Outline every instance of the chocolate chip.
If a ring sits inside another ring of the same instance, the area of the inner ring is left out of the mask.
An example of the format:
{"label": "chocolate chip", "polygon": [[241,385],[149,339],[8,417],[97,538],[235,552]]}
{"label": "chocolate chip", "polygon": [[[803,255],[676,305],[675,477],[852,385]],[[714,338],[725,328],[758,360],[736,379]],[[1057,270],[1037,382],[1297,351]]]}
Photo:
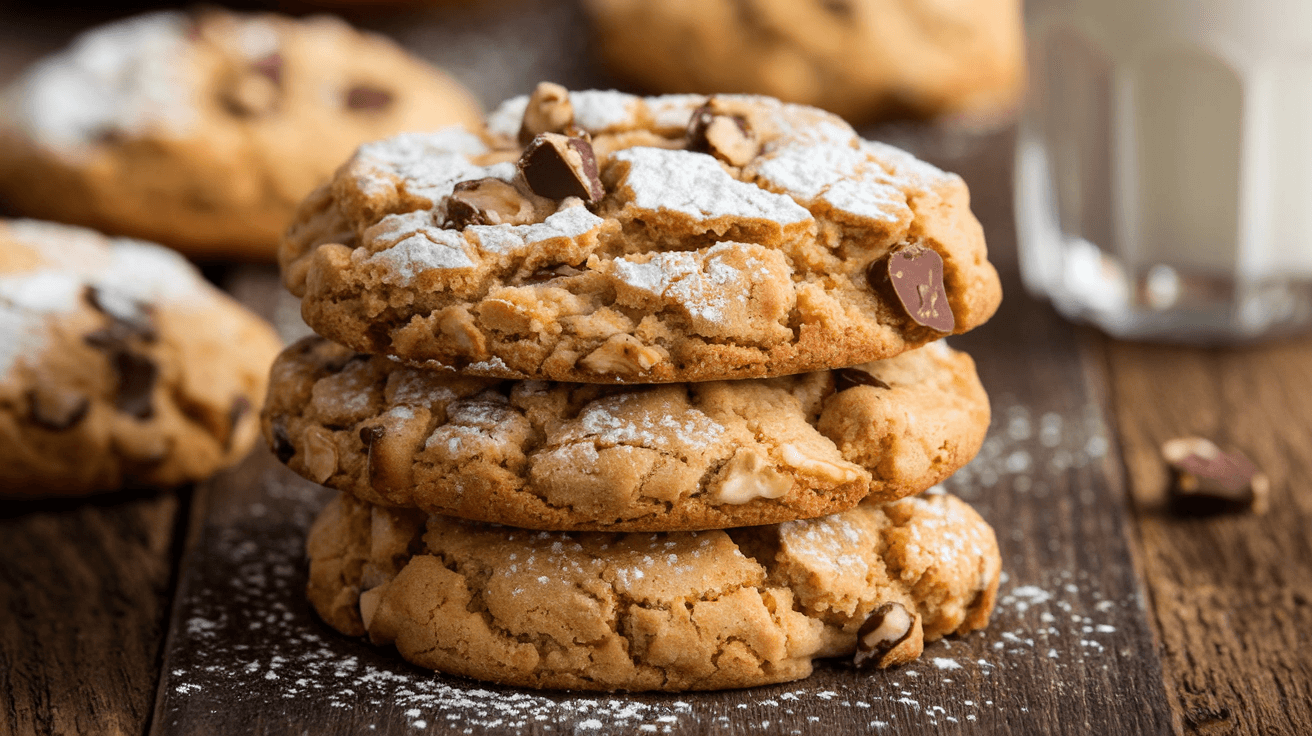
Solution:
{"label": "chocolate chip", "polygon": [[111,323],[110,327],[94,331],[84,337],[85,342],[105,352],[117,376],[115,403],[118,410],[140,419],[148,419],[153,416],[153,389],[158,377],[158,367],[150,358],[131,349],[122,330],[117,328],[117,323]]}
{"label": "chocolate chip", "polygon": [[30,420],[39,427],[54,431],[64,431],[70,429],[82,420],[89,411],[90,401],[88,397],[78,392],[40,387],[28,390],[26,396],[28,402]]}
{"label": "chocolate chip", "polygon": [[712,101],[694,110],[690,118],[687,133],[690,149],[707,153],[734,166],[744,166],[757,156],[759,147],[745,118],[741,116],[717,113]]}
{"label": "chocolate chip", "polygon": [[858,668],[871,667],[885,668],[890,663],[888,655],[899,645],[908,639],[914,630],[915,618],[903,605],[897,602],[888,602],[877,607],[869,616],[859,629],[857,636],[857,647],[853,662]]}
{"label": "chocolate chip", "polygon": [[951,333],[955,326],[955,319],[949,304],[943,280],[943,259],[935,250],[919,245],[910,245],[893,252],[886,257],[872,262],[867,271],[867,280],[875,290],[891,290],[907,315],[916,323],[942,333]]}
{"label": "chocolate chip", "polygon": [[284,60],[280,53],[274,52],[252,63],[252,67],[257,73],[261,74],[276,84],[281,84],[282,71],[284,64]]}
{"label": "chocolate chip", "polygon": [[372,447],[375,442],[383,438],[385,434],[385,430],[383,426],[379,425],[363,426],[359,431],[359,437],[366,448]]}
{"label": "chocolate chip", "polygon": [[277,418],[272,421],[271,428],[271,448],[277,458],[284,463],[288,463],[295,454],[295,448],[290,439],[284,420]]}
{"label": "chocolate chip", "polygon": [[573,138],[558,134],[545,133],[537,136],[529,143],[519,161],[518,166],[531,190],[538,195],[555,200],[577,197],[590,204],[600,200],[605,193],[598,176],[598,168],[591,144],[581,138]]}
{"label": "chocolate chip", "polygon": [[104,292],[94,286],[86,286],[83,295],[88,304],[111,319],[111,323],[106,329],[105,339],[121,342],[134,336],[151,343],[158,338],[154,324],[152,311],[149,305],[143,305],[127,298]]}
{"label": "chocolate chip", "polygon": [[564,133],[572,126],[574,115],[567,88],[547,81],[537,85],[528,102],[517,138],[520,146],[526,146],[540,133]]}
{"label": "chocolate chip", "polygon": [[247,397],[239,395],[233,400],[228,413],[228,425],[227,436],[224,443],[225,451],[231,449],[238,425],[243,418],[250,412],[253,407],[250,401]]}
{"label": "chocolate chip", "polygon": [[530,193],[521,192],[512,184],[493,177],[460,182],[455,185],[446,203],[446,224],[459,230],[472,225],[527,224],[538,221],[538,215],[542,214],[544,219],[547,210],[554,209],[553,203]]}
{"label": "chocolate chip", "polygon": [[866,371],[855,368],[849,368],[836,371],[834,376],[837,393],[859,385],[872,386],[883,389],[891,389],[890,385]]}
{"label": "chocolate chip", "polygon": [[380,110],[390,106],[393,100],[393,94],[389,91],[367,85],[355,85],[348,90],[346,96],[346,107],[353,110]]}
{"label": "chocolate chip", "polygon": [[1212,442],[1201,437],[1184,437],[1170,440],[1162,445],[1161,452],[1171,470],[1172,480],[1169,490],[1170,509],[1176,514],[1188,516],[1199,516],[1250,511],[1262,513],[1266,510],[1270,487],[1269,479],[1246,457],[1238,452],[1225,452]]}

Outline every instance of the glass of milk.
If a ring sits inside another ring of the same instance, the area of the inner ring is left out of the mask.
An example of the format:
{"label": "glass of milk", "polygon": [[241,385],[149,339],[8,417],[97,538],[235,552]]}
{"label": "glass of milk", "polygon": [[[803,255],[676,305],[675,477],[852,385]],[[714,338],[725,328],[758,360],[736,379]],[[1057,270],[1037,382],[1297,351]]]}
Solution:
{"label": "glass of milk", "polygon": [[1031,86],[1016,150],[1016,210],[1023,279],[1029,291],[1048,297],[1065,316],[1090,321],[1119,337],[1198,342],[1228,342],[1291,332],[1312,326],[1312,0],[1038,0],[1029,6]]}

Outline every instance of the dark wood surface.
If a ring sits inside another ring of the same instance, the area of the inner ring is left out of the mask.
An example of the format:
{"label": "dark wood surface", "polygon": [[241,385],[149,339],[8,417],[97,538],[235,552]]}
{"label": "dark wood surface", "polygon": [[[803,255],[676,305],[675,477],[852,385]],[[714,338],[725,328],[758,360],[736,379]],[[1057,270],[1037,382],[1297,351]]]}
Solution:
{"label": "dark wood surface", "polygon": [[[286,473],[263,452],[194,491],[116,494],[87,502],[0,503],[0,598],[5,607],[0,623],[0,733],[620,733],[786,732],[1192,734],[1312,734],[1312,341],[1306,339],[1246,350],[1221,351],[1122,344],[1067,325],[1008,280],[1004,309],[989,325],[953,343],[975,355],[994,406],[994,423],[981,456],[946,486],[975,505],[997,529],[1007,576],[992,624],[985,632],[929,645],[921,661],[891,672],[859,675],[841,663],[827,663],[804,682],[728,693],[655,696],[532,693],[432,675],[362,643],[341,638],[314,618],[302,598],[304,529],[327,493]],[[582,56],[564,49],[579,38],[576,5],[516,0],[521,13],[507,21],[484,9],[395,16],[372,22],[429,58],[448,65],[489,104],[543,76],[581,87],[603,80]],[[1180,521],[1160,506],[1166,475],[1155,450],[1162,438],[1198,432],[1245,449],[1273,478],[1272,511],[1264,516]],[[966,176],[995,261],[1014,274],[1009,131],[976,125],[894,124],[867,131]],[[0,7],[0,81],[86,23],[59,8]],[[228,284],[239,297],[294,332],[295,312],[268,271],[243,269]],[[508,57],[499,48],[532,49]]]}

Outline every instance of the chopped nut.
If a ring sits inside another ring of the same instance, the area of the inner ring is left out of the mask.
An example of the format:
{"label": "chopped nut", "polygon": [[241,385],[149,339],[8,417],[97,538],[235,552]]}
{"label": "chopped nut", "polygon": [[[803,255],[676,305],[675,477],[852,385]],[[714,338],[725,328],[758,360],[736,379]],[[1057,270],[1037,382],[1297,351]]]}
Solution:
{"label": "chopped nut", "polygon": [[716,113],[713,101],[696,109],[690,119],[687,133],[690,150],[706,152],[733,166],[744,166],[757,156],[759,146],[745,118],[741,116]]}
{"label": "chopped nut", "polygon": [[361,619],[366,629],[369,628],[379,606],[384,588],[380,586],[363,591],[359,597],[359,606]]}
{"label": "chopped nut", "polygon": [[537,135],[529,144],[517,164],[526,183],[535,194],[555,200],[562,200],[568,197],[578,197],[590,205],[604,197],[604,189],[598,177],[597,163],[590,143],[584,139],[551,133]]}
{"label": "chopped nut", "polygon": [[740,448],[727,463],[723,477],[714,493],[714,502],[724,504],[744,504],[756,498],[778,498],[786,494],[792,487],[792,480],[778,472],[765,454],[754,448]]}
{"label": "chopped nut", "polygon": [[582,368],[593,373],[627,376],[646,371],[666,358],[658,349],[643,344],[636,338],[627,334],[616,334],[578,362]]}
{"label": "chopped nut", "polygon": [[805,474],[835,483],[844,483],[853,481],[860,477],[854,466],[848,463],[840,465],[810,457],[795,445],[791,444],[784,444],[780,449],[784,463]]}
{"label": "chopped nut", "polygon": [[53,386],[40,385],[26,392],[29,408],[29,418],[37,426],[54,431],[64,431],[70,429],[85,417],[90,407],[89,398],[81,393]]}
{"label": "chopped nut", "polygon": [[1205,515],[1251,511],[1261,514],[1266,511],[1270,489],[1270,481],[1247,457],[1237,452],[1225,452],[1212,442],[1202,437],[1184,437],[1170,440],[1163,444],[1161,452],[1171,469],[1170,505],[1173,512],[1182,515]]}
{"label": "chopped nut", "polygon": [[883,668],[909,660],[917,656],[919,652],[907,656],[908,652],[902,652],[904,642],[910,641],[917,627],[917,618],[899,602],[886,602],[877,607],[862,625],[857,634],[857,647],[853,662],[858,668],[873,667]]}
{"label": "chopped nut", "polygon": [[526,146],[538,135],[544,133],[564,133],[574,122],[574,113],[567,88],[547,81],[537,85],[528,102],[518,134],[519,144]]}
{"label": "chopped nut", "polygon": [[448,226],[460,229],[473,225],[526,224],[541,221],[555,207],[553,202],[529,192],[522,192],[512,184],[495,178],[484,178],[457,183],[447,201],[447,214],[446,219]]}
{"label": "chopped nut", "polygon": [[338,459],[336,447],[331,433],[321,427],[313,426],[306,430],[304,437],[304,466],[311,479],[318,483],[325,483],[337,470]]}

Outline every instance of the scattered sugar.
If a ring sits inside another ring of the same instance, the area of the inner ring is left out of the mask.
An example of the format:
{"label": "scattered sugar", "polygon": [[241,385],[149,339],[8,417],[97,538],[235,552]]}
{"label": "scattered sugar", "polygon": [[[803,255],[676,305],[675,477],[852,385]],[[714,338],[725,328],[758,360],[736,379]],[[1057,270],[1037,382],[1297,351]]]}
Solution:
{"label": "scattered sugar", "polygon": [[569,96],[574,112],[574,123],[594,133],[631,127],[636,123],[635,115],[639,97],[613,90],[579,90],[570,92]]}
{"label": "scattered sugar", "polygon": [[474,242],[485,251],[501,255],[517,255],[530,248],[543,248],[552,240],[567,239],[572,240],[590,233],[603,225],[605,220],[591,213],[585,206],[565,207],[547,217],[543,222],[524,225],[514,225],[500,224],[468,227],[466,231]]}

